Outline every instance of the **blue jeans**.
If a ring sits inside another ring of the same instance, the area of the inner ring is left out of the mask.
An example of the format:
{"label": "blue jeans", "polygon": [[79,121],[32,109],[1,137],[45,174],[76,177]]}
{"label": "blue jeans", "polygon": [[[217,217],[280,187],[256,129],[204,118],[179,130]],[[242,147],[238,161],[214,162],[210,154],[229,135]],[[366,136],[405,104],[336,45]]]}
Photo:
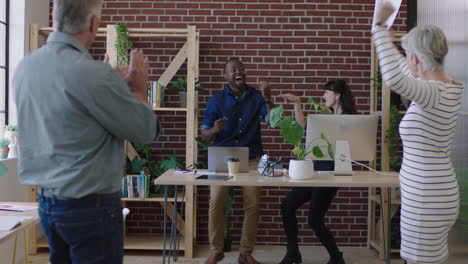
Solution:
{"label": "blue jeans", "polygon": [[41,225],[48,241],[50,253],[50,262],[53,264],[71,263],[76,264],[106,263],[119,264],[123,262],[123,224],[120,193],[91,195],[78,199],[59,199],[55,197],[47,197],[39,193],[38,197],[39,203],[39,213],[41,220]]}

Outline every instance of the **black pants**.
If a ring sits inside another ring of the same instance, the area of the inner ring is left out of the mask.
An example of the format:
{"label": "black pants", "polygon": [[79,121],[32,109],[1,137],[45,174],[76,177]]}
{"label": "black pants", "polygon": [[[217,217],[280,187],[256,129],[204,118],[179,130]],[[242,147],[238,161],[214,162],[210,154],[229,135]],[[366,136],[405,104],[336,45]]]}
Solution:
{"label": "black pants", "polygon": [[298,228],[296,214],[296,210],[306,202],[310,201],[310,204],[308,218],[308,223],[322,244],[328,252],[331,258],[339,258],[340,254],[332,233],[329,230],[325,225],[324,221],[324,217],[330,206],[333,199],[337,195],[338,188],[334,187],[294,187],[287,195],[283,201],[281,207],[283,223],[287,238],[287,248],[288,254],[294,255],[298,250]]}

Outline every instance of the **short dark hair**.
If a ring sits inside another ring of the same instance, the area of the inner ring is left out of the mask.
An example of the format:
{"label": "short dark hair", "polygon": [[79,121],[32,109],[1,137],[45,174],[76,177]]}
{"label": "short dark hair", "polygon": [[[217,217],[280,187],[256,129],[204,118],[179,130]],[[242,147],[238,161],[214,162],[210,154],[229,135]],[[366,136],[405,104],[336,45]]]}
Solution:
{"label": "short dark hair", "polygon": [[228,64],[234,61],[241,63],[243,66],[243,62],[239,59],[241,58],[234,57],[229,59],[225,62],[224,67],[224,73],[226,73],[226,69]]}
{"label": "short dark hair", "polygon": [[324,87],[324,90],[329,90],[334,92],[340,94],[340,103],[342,110],[343,114],[356,114],[357,112],[355,108],[355,101],[352,93],[349,87],[345,81],[340,79],[336,80],[332,80],[326,83]]}

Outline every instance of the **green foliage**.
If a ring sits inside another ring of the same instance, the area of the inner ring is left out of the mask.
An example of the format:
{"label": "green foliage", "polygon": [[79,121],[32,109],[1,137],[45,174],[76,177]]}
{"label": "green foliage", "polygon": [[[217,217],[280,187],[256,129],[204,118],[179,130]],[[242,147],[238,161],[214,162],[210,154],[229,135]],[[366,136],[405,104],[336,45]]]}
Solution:
{"label": "green foliage", "polygon": [[[302,140],[304,133],[304,128],[298,123],[294,120],[292,116],[287,116],[282,119],[283,113],[283,108],[281,105],[270,110],[270,125],[275,128],[278,127],[281,129],[281,135],[284,137],[285,141],[293,145],[294,147],[292,153],[296,155],[299,160],[304,160],[308,154],[312,152],[313,155],[319,158],[324,156],[319,146],[314,146],[311,150],[310,146],[303,147]],[[327,149],[330,156],[333,160],[333,151],[332,146],[323,133],[322,133],[320,138],[314,139],[311,143],[319,139],[323,140],[327,145]]]}
{"label": "green foliage", "polygon": [[[187,78],[185,77],[180,77],[175,81],[171,82],[171,87],[170,85],[169,89],[181,91],[187,91]],[[204,90],[200,85],[200,81],[196,81],[195,84],[195,90]]]}
{"label": "green foliage", "polygon": [[468,231],[468,167],[463,167],[459,168],[456,168],[456,174],[458,179],[460,195],[460,214],[459,218],[461,222],[466,229],[464,230]]}
{"label": "green foliage", "polygon": [[15,125],[6,125],[5,127],[5,131],[16,131],[17,129]]}
{"label": "green foliage", "polygon": [[115,26],[117,34],[115,46],[117,51],[117,65],[119,66],[123,66],[128,65],[129,60],[128,55],[129,50],[133,47],[132,43],[129,39],[129,35],[128,30],[125,24],[123,23],[119,23],[115,25]]}
{"label": "green foliage", "polygon": [[324,105],[324,104],[316,102],[313,98],[310,98],[306,101],[311,104],[311,108],[310,109],[314,108],[315,111],[321,110],[323,114],[332,114],[332,110]]}
{"label": "green foliage", "polygon": [[387,130],[387,138],[385,139],[388,146],[388,150],[390,159],[389,163],[389,167],[391,171],[399,171],[401,166],[402,158],[400,152],[399,154],[401,143],[399,132],[399,124],[401,120],[401,116],[399,110],[397,106],[393,105],[390,109],[390,122],[389,126]]}
{"label": "green foliage", "polygon": [[9,139],[5,138],[1,138],[0,141],[0,147],[8,147],[11,141]]}
{"label": "green foliage", "polygon": [[[174,156],[170,156],[168,160],[165,160],[160,162],[151,160],[152,150],[149,145],[138,143],[133,143],[133,145],[140,158],[137,157],[135,158],[127,164],[127,174],[139,174],[143,170],[151,176],[150,182],[152,186],[151,190],[154,193],[162,193],[164,189],[163,186],[157,186],[153,185],[154,180],[165,172],[169,169],[184,168],[184,163],[180,161]],[[170,186],[168,189],[168,195],[172,196],[174,192],[174,187]]]}

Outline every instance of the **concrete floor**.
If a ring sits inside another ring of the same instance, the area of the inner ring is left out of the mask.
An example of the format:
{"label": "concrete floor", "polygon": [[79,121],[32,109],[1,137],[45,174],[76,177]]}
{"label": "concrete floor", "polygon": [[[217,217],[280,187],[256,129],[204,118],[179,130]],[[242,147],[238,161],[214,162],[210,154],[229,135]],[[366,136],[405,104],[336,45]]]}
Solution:
{"label": "concrete floor", "polygon": [[[341,247],[347,264],[384,264],[384,261],[379,261],[375,251],[360,247]],[[285,246],[257,246],[254,253],[254,257],[263,264],[276,264],[280,262],[286,251]],[[161,252],[139,251],[130,250],[125,253],[124,264],[158,264],[162,263]],[[325,250],[321,247],[301,247],[301,252],[303,256],[303,264],[323,264],[328,262],[328,256]],[[197,246],[195,253],[195,258],[191,259],[179,258],[177,263],[203,264],[205,259],[209,254],[208,245]],[[47,264],[49,255],[47,251],[42,251],[38,254],[30,257],[29,263],[36,264]],[[220,264],[237,264],[238,251],[234,247],[233,252],[226,253],[225,258]],[[392,264],[401,264],[402,262],[396,254],[392,260]]]}

